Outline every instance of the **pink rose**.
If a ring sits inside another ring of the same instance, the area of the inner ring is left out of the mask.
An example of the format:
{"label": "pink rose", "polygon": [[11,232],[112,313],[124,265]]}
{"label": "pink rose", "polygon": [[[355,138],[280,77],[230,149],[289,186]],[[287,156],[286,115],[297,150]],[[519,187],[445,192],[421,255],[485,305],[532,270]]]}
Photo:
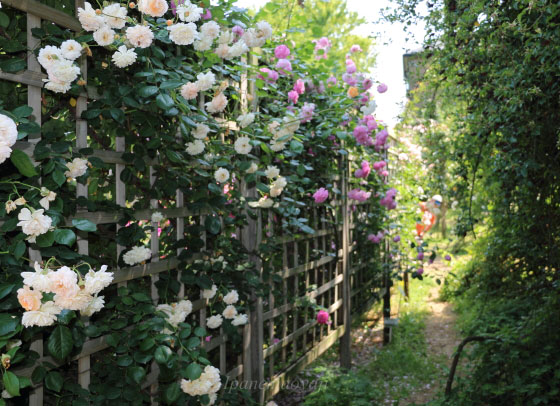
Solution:
{"label": "pink rose", "polygon": [[305,84],[303,80],[302,79],[298,79],[294,84],[293,89],[295,91],[300,95],[304,93],[305,91]]}
{"label": "pink rose", "polygon": [[380,93],[384,93],[388,90],[388,86],[386,84],[382,83],[378,85],[377,90]]}
{"label": "pink rose", "polygon": [[288,74],[286,73],[292,71],[292,66],[290,61],[286,59],[279,59],[276,65],[276,69],[278,69],[284,74]]}
{"label": "pink rose", "polygon": [[291,102],[295,104],[297,104],[299,97],[298,91],[292,90],[288,92],[288,97]]}
{"label": "pink rose", "polygon": [[316,316],[318,324],[329,324],[329,313],[323,310],[320,310],[317,314],[317,316]]}
{"label": "pink rose", "polygon": [[319,203],[318,204],[322,203],[326,201],[329,195],[329,191],[322,187],[316,191],[313,195],[314,200],[315,198],[315,203]]}
{"label": "pink rose", "polygon": [[275,57],[278,59],[286,59],[290,54],[290,49],[285,45],[280,45],[276,47],[274,51]]}

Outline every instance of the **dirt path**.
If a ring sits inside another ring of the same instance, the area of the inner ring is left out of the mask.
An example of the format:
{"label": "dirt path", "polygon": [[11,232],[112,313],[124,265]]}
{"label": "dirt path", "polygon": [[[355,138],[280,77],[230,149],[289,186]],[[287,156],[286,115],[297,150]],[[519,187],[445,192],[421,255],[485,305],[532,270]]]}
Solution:
{"label": "dirt path", "polygon": [[[407,399],[400,403],[404,406],[418,404],[422,404],[434,399],[437,393],[443,390],[447,376],[444,370],[445,366],[449,367],[455,350],[460,342],[460,337],[455,327],[456,315],[453,311],[450,303],[439,301],[439,294],[440,286],[431,289],[427,301],[430,314],[426,319],[426,338],[428,346],[428,353],[438,360],[438,367],[441,372],[441,378],[427,385],[421,390],[414,393]],[[448,271],[448,267],[446,263],[437,262],[427,267],[427,272],[439,276],[443,280]]]}
{"label": "dirt path", "polygon": [[[429,313],[425,320],[425,331],[429,357],[436,361],[438,372],[434,380],[418,388],[406,399],[401,399],[398,406],[406,406],[421,405],[435,398],[437,393],[443,390],[447,377],[446,369],[450,366],[452,357],[460,339],[455,327],[456,316],[450,304],[439,300],[440,285],[431,289],[427,298],[426,302]],[[373,309],[362,316],[360,326],[353,328],[351,334],[352,340],[353,368],[365,365],[371,362],[382,347],[383,324],[379,309]],[[292,406],[301,405],[309,390],[293,390],[281,393],[275,400],[278,406]],[[443,281],[449,270],[448,264],[443,262],[438,262],[425,267],[427,275],[431,275]],[[399,308],[402,304],[402,296],[395,288],[392,299],[392,317],[398,317]],[[398,382],[393,381],[393,384],[410,388],[407,375],[397,378]],[[303,371],[304,379],[318,378]],[[329,363],[334,367],[338,367],[336,356]],[[392,400],[386,399],[385,403],[379,403],[388,406],[394,404]]]}

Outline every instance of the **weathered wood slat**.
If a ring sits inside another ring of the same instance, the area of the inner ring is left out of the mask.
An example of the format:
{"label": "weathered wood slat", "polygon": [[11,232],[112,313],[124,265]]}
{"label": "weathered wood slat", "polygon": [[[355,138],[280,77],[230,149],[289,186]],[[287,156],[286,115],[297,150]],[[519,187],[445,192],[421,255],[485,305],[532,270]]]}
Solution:
{"label": "weathered wood slat", "polygon": [[333,256],[324,256],[317,260],[313,261],[291,268],[287,269],[283,271],[276,272],[276,275],[280,276],[284,279],[297,274],[303,272],[316,268],[320,267],[330,262],[334,261],[337,258]]}
{"label": "weathered wood slat", "polygon": [[285,386],[289,379],[302,370],[321,355],[329,348],[343,335],[345,330],[344,326],[340,326],[326,337],[298,360],[297,362],[293,364],[284,372],[275,377],[271,382],[267,384],[264,390],[264,396],[266,399],[270,399],[281,390],[281,388]]}
{"label": "weathered wood slat", "polygon": [[[180,208],[158,209],[160,210],[150,209],[142,209],[133,213],[135,220],[149,220],[153,212],[158,211],[162,213],[165,218],[175,218],[195,216],[209,213],[210,209],[194,212],[185,207],[180,207]],[[73,219],[86,219],[96,224],[109,224],[118,222],[121,216],[118,212],[110,212],[101,211],[97,212],[78,212],[74,215],[65,219],[65,225],[71,225]]]}
{"label": "weathered wood slat", "polygon": [[38,71],[25,70],[20,72],[14,73],[10,73],[0,70],[0,79],[20,83],[39,88],[42,88],[44,84],[43,79],[47,79],[47,75],[40,72],[40,70]]}
{"label": "weathered wood slat", "polygon": [[10,6],[24,12],[28,13],[46,20],[51,21],[63,27],[76,31],[82,31],[81,25],[77,19],[65,13],[34,0],[2,0],[2,4],[5,5]]}
{"label": "weathered wood slat", "polygon": [[[111,164],[130,165],[134,164],[126,161],[122,157],[122,152],[105,150],[95,150],[94,148],[92,156],[101,159],[104,163]],[[34,152],[35,144],[30,142],[24,141],[17,141],[14,147],[16,149],[18,149],[24,152],[32,158]],[[143,158],[147,166],[151,166],[158,165],[159,161],[156,159]]]}
{"label": "weathered wood slat", "polygon": [[[291,303],[286,303],[281,306],[272,309],[268,311],[263,314],[263,320],[266,321],[270,319],[281,315],[287,312],[296,307],[295,301]],[[326,283],[316,290],[304,296],[312,299],[324,293],[336,285],[341,283],[343,279],[342,275],[338,275],[333,279]]]}

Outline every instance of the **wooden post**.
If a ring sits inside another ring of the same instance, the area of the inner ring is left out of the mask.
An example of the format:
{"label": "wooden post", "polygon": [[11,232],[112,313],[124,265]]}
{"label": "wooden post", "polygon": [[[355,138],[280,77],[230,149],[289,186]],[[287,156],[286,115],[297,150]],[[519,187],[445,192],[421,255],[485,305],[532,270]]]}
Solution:
{"label": "wooden post", "polygon": [[[406,300],[409,300],[409,276],[408,271],[405,271],[404,276],[403,274],[404,292]],[[402,266],[400,260],[399,261],[399,270],[402,270]]]}
{"label": "wooden post", "polygon": [[349,162],[344,156],[341,160],[342,167],[341,174],[342,180],[341,184],[342,196],[342,218],[343,222],[342,231],[342,248],[343,252],[342,263],[343,283],[342,281],[343,317],[344,333],[341,338],[340,343],[340,366],[345,369],[350,369],[352,364],[351,359],[351,292],[350,279],[349,258],[349,207],[347,195],[348,190],[347,182],[347,178],[349,171]]}
{"label": "wooden post", "polygon": [[[28,70],[41,73],[41,68],[32,50],[40,44],[40,40],[36,38],[32,35],[32,28],[41,28],[41,18],[28,13],[27,16],[27,46],[28,50],[27,57],[27,62]],[[42,122],[41,109],[41,88],[34,86],[28,86],[28,106],[33,109],[32,117],[40,127]],[[33,390],[29,397],[29,406],[42,406],[44,398],[44,389],[41,384]],[[43,357],[43,340],[41,336],[30,344],[30,349],[38,353],[41,358]],[[42,261],[40,251],[29,248],[29,257],[31,261]],[[29,142],[36,143],[40,141],[41,134],[29,134],[28,137]],[[33,262],[29,264],[33,267]]]}
{"label": "wooden post", "polygon": [[[253,397],[260,404],[264,403],[264,391],[261,387],[264,382],[264,368],[263,347],[264,339],[263,306],[262,297],[257,296],[253,291],[250,298],[249,323],[245,326],[243,344],[244,352],[243,356],[244,364],[244,379],[254,389]],[[248,225],[241,230],[241,241],[250,254],[249,258],[250,262],[254,263],[259,273],[259,277],[262,281],[262,267],[260,259],[255,253],[262,239],[262,216],[259,211],[257,220],[248,218]],[[254,76],[249,79],[246,73],[242,75],[241,90],[242,109],[256,112],[258,107],[257,95]],[[257,198],[257,193],[256,187],[250,187],[242,180],[241,185],[241,194],[247,198]],[[257,65],[258,61],[255,55],[249,55],[249,65]]]}
{"label": "wooden post", "polygon": [[387,243],[385,243],[382,256],[383,264],[383,283],[385,291],[383,297],[383,317],[384,321],[383,338],[383,344],[386,345],[390,342],[391,338],[391,327],[388,322],[391,317],[391,283],[390,268],[387,262]]}

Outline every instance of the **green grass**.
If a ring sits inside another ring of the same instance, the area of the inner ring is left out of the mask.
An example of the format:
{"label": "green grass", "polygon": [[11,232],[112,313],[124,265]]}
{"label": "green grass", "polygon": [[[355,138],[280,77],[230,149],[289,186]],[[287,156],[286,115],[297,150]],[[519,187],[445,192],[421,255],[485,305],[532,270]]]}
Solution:
{"label": "green grass", "polygon": [[[435,281],[426,277],[424,281],[412,280],[410,287],[411,297],[409,302],[405,302],[396,289],[391,302],[396,306],[400,303],[399,325],[393,329],[393,339],[390,345],[373,350],[372,357],[366,365],[347,374],[328,366],[337,354],[332,351],[326,356],[316,362],[311,368],[313,374],[321,375],[323,384],[320,389],[307,396],[304,405],[309,406],[335,406],[388,405],[398,405],[399,401],[406,398],[414,391],[433,381],[438,374],[438,361],[428,354],[424,332],[425,328],[425,320],[429,313],[426,302],[429,292],[435,285]],[[367,327],[367,318],[361,317],[354,323],[363,327]]]}

